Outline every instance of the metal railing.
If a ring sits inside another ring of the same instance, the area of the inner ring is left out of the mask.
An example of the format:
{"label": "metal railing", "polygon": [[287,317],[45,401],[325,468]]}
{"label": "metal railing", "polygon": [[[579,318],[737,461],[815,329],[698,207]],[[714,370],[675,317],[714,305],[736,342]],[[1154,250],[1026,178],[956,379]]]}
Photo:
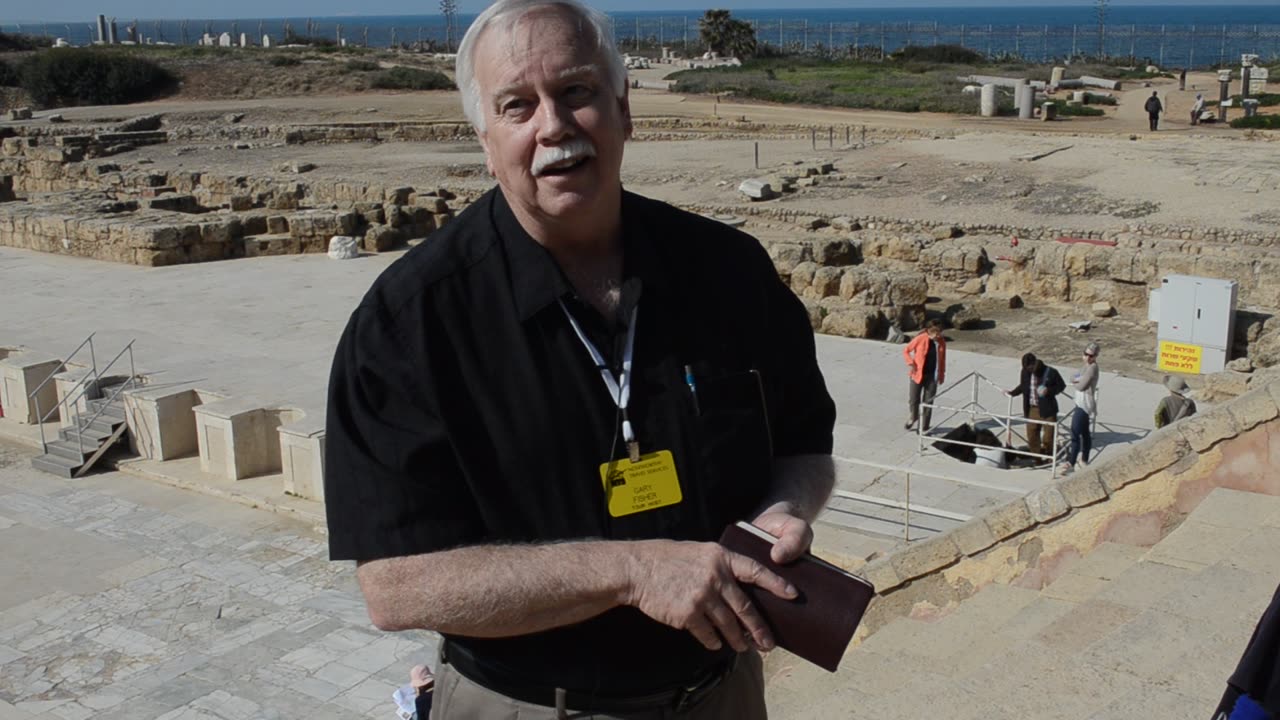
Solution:
{"label": "metal railing", "polygon": [[42,452],[47,453],[47,442],[44,430],[44,424],[52,414],[64,404],[65,398],[57,403],[46,413],[41,412],[39,397],[39,392],[59,374],[65,371],[77,354],[87,346],[90,354],[90,365],[89,372],[77,382],[67,394],[68,396],[91,378],[96,385],[98,376],[96,365],[96,355],[93,344],[93,339],[96,333],[91,333],[56,367],[45,378],[28,396],[28,400],[32,402],[36,410],[37,423],[40,429]]}
{"label": "metal railing", "polygon": [[[114,402],[123,392],[137,384],[136,366],[132,348],[137,339],[132,340],[100,371],[97,366],[93,340],[96,333],[92,333],[56,368],[29,394],[29,399],[34,402],[41,438],[42,452],[48,453],[48,443],[44,425],[57,412],[60,419],[70,420],[74,415],[78,450],[84,455],[83,432],[105,412],[107,406]],[[65,394],[57,403],[46,412],[42,411],[38,395],[40,391],[69,365],[72,358],[86,346],[90,349],[90,364],[85,373]],[[128,354],[129,372],[127,377],[100,406],[94,414],[86,421],[81,417],[80,402],[89,392],[99,390],[99,383],[125,354]],[[65,407],[66,415],[60,413]]]}
{"label": "metal railing", "polygon": [[[836,460],[856,465],[889,472],[901,473],[905,475],[905,492],[903,501],[840,490],[833,491],[833,496],[888,508],[904,510],[904,541],[911,542],[911,516],[913,508],[911,501],[911,481],[913,476],[942,480],[960,485],[1019,495],[1026,493],[1023,489],[983,481],[966,479],[917,469],[833,455]],[[968,521],[971,516],[944,510],[916,505],[914,509],[917,514],[960,522]]]}
{"label": "metal railing", "polygon": [[[1014,400],[1004,389],[975,370],[936,394],[935,399],[966,384],[971,384],[970,400],[958,408],[935,403],[921,403],[921,417],[936,410],[951,412],[941,422],[933,423],[933,428],[942,425],[960,414],[969,414],[971,426],[976,427],[979,418],[993,420],[1002,428],[1008,448],[1000,448],[1003,453],[1049,461],[1051,478],[1056,479],[1058,471],[1058,458],[1062,450],[1063,412],[1054,420],[1037,419],[1015,415],[1013,406]],[[1053,439],[1051,455],[1012,448],[1014,435],[1030,444],[1027,438],[1015,429],[1016,425],[1050,427]],[[1005,414],[990,413],[979,401],[979,392],[983,383],[1008,397],[1008,405]],[[935,442],[983,450],[990,446],[930,435],[921,421],[917,426],[917,451],[923,453],[926,436]],[[1090,421],[1096,423],[1096,413]]]}

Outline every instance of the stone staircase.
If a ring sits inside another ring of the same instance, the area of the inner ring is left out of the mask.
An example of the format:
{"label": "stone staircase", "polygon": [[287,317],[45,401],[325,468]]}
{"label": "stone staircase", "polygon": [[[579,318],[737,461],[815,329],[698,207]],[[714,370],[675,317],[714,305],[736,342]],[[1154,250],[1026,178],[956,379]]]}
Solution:
{"label": "stone staircase", "polygon": [[[59,429],[58,439],[47,443],[45,454],[32,458],[32,467],[68,479],[84,472],[122,437],[126,428],[125,411],[122,399],[118,395],[115,400],[100,399],[87,401],[87,413],[82,413],[83,427],[72,426]],[[111,397],[114,388],[106,388],[106,396]]]}
{"label": "stone staircase", "polygon": [[993,583],[945,614],[930,620],[903,618],[891,622],[846,654],[839,673],[829,674],[783,652],[771,654],[765,664],[771,717],[779,720],[842,718],[905,720],[945,717],[957,720],[1129,720],[1134,717],[1201,720],[1210,716],[1280,578],[1280,497],[1217,488],[1171,533],[1152,548],[1104,543],[1073,563],[1043,591]]}

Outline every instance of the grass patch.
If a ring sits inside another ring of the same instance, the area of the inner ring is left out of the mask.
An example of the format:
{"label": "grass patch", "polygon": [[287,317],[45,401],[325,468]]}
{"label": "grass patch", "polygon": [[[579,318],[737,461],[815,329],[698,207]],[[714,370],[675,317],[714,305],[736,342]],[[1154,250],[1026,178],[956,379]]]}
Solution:
{"label": "grass patch", "polygon": [[301,60],[297,57],[289,55],[273,55],[267,58],[267,63],[274,67],[286,67],[297,66],[301,64]]}
{"label": "grass patch", "polygon": [[893,61],[899,63],[955,64],[970,65],[978,65],[983,63],[985,59],[983,55],[975,51],[956,45],[918,46],[908,45],[893,53],[889,58]]}
{"label": "grass patch", "polygon": [[674,91],[684,93],[729,93],[755,99],[780,103],[822,105],[907,112],[934,112],[976,114],[979,106],[979,96],[962,94],[963,84],[955,78],[966,73],[951,66],[941,70],[924,63],[881,64],[852,61],[827,61],[815,59],[753,59],[739,68],[724,67],[681,71],[672,76],[676,81]]}
{"label": "grass patch", "polygon": [[29,51],[52,47],[52,40],[41,36],[17,33],[8,33],[0,32],[0,52],[8,52]]}
{"label": "grass patch", "polygon": [[364,60],[351,60],[346,62],[341,71],[346,73],[355,72],[370,72],[380,70],[380,65],[376,62]]}
{"label": "grass patch", "polygon": [[1064,104],[1057,104],[1057,112],[1059,117],[1093,117],[1104,116],[1105,112],[1102,109],[1085,105]]}
{"label": "grass patch", "polygon": [[109,105],[146,101],[169,93],[176,87],[177,79],[170,71],[142,57],[86,49],[68,48],[45,50],[24,60],[19,68],[21,86],[38,106],[45,107],[76,105]]}
{"label": "grass patch", "polygon": [[405,67],[401,66],[382,71],[373,77],[370,83],[371,87],[378,89],[417,90],[432,90],[455,89],[454,83],[443,73],[433,70]]}
{"label": "grass patch", "polygon": [[0,87],[13,87],[20,85],[20,75],[15,66],[0,60]]}
{"label": "grass patch", "polygon": [[1230,121],[1230,126],[1238,129],[1261,129],[1280,130],[1280,115],[1257,115],[1252,117],[1241,117],[1234,120]]}
{"label": "grass patch", "polygon": [[1086,92],[1087,104],[1095,105],[1118,106],[1118,100],[1115,96],[1102,94],[1098,94]]}

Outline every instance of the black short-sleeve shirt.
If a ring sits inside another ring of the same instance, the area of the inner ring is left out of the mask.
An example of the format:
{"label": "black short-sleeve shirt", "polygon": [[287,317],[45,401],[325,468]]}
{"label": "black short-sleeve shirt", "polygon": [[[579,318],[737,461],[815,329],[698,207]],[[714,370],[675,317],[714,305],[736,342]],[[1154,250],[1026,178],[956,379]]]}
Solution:
{"label": "black short-sleeve shirt", "polygon": [[[548,251],[523,231],[501,193],[494,189],[384,272],[355,310],[337,348],[328,395],[325,486],[331,559],[361,561],[418,554],[477,544],[505,544],[592,538],[714,541],[728,524],[747,517],[767,496],[774,457],[831,452],[835,411],[816,362],[814,340],[805,308],[781,282],[760,243],[736,229],[630,193],[623,196],[624,288],[620,317],[607,319],[580,301]],[[665,627],[632,608],[617,608],[582,623],[525,636],[493,639],[448,636],[495,671],[519,682],[589,692],[628,693],[668,688],[698,675],[724,657],[707,651],[686,632]],[[587,350],[571,328],[561,300],[612,365],[620,364],[630,306],[638,307],[629,415],[643,452],[672,451],[684,500],[674,505],[614,519],[607,513],[599,465],[625,455],[615,403]],[[686,381],[685,365],[693,370],[696,400]]]}

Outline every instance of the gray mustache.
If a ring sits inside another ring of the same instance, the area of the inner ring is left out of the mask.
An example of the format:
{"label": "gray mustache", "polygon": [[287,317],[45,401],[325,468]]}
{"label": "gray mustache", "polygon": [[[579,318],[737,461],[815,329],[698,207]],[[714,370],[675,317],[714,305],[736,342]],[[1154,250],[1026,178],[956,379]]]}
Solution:
{"label": "gray mustache", "polygon": [[539,176],[550,166],[558,163],[596,157],[596,150],[593,144],[589,140],[582,138],[574,138],[560,145],[555,146],[542,151],[534,158],[531,169],[534,176]]}

